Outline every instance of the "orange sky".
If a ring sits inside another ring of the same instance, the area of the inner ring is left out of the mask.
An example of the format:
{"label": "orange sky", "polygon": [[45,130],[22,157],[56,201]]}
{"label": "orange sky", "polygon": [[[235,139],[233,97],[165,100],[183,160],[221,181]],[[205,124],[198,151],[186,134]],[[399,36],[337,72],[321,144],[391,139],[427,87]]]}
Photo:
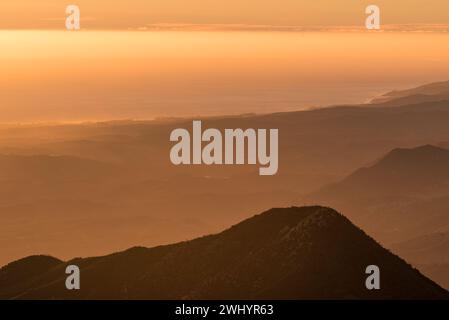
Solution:
{"label": "orange sky", "polygon": [[362,102],[376,94],[429,82],[447,80],[449,73],[449,34],[430,33],[310,32],[174,32],[98,31],[82,32],[21,30],[23,31],[0,31],[0,42],[3,46],[0,56],[0,122],[31,121],[71,121],[133,118],[146,119],[161,116],[181,116],[214,115],[287,111],[320,105]]}
{"label": "orange sky", "polygon": [[364,9],[368,4],[378,4],[382,10],[382,23],[387,24],[412,24],[419,23],[442,24],[449,23],[449,1],[445,0],[328,0],[211,0],[119,0],[115,1],[105,0],[76,0],[72,1],[60,0],[1,0],[0,5],[0,29],[23,28],[62,28],[66,4],[76,4],[81,8],[82,16],[82,27],[87,28],[98,28],[102,29],[119,28],[124,29],[142,27],[149,24],[160,23],[219,24],[314,25],[363,25],[364,19]]}
{"label": "orange sky", "polygon": [[[376,94],[434,81],[449,80],[449,32],[397,32],[371,33],[365,30],[352,32],[311,32],[270,32],[286,25],[305,26],[364,26],[366,4],[377,3],[381,8],[381,23],[398,25],[396,31],[404,31],[404,23],[417,24],[420,31],[424,24],[444,24],[449,31],[449,0],[378,0],[374,2],[361,0],[227,0],[119,0],[77,0],[70,2],[59,0],[2,0],[0,6],[0,122],[104,120],[123,118],[149,118],[161,116],[185,116],[287,111],[320,105],[362,102]],[[206,25],[217,32],[140,32],[127,30],[155,24],[169,24]],[[68,3],[78,4],[81,10],[81,27],[89,32],[66,32],[64,23],[65,8]],[[239,24],[247,26],[266,25],[265,32],[223,32],[222,24]]]}

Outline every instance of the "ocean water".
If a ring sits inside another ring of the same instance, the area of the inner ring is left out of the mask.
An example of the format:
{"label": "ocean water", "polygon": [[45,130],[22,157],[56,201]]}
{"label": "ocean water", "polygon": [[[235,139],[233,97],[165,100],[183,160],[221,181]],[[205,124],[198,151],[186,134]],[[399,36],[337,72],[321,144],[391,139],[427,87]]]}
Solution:
{"label": "ocean water", "polygon": [[125,119],[149,119],[159,117],[210,116],[249,113],[264,113],[299,110],[328,105],[361,103],[374,96],[395,89],[401,89],[430,82],[449,80],[449,33],[387,32],[383,33],[359,32],[183,31],[84,31],[76,32],[54,31],[24,31],[0,31],[0,122],[71,121]]}

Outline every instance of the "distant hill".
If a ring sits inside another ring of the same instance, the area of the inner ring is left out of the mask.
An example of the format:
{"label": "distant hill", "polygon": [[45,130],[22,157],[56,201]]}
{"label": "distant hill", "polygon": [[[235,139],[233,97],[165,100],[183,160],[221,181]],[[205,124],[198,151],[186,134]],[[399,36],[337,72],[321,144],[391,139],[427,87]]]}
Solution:
{"label": "distant hill", "polygon": [[405,90],[392,91],[375,98],[371,100],[371,104],[388,104],[392,106],[396,106],[432,101],[445,100],[449,100],[449,81],[440,82],[432,83],[428,84]]}
{"label": "distant hill", "polygon": [[444,232],[438,232],[419,237],[406,241],[395,244],[391,247],[393,251],[417,267],[427,276],[436,281],[445,288],[449,288],[449,231]]}
{"label": "distant hill", "polygon": [[[421,265],[433,266],[446,264],[449,260],[449,240],[445,235],[449,234],[449,150],[429,145],[408,149],[394,149],[372,165],[358,170],[341,181],[323,188],[301,200],[302,203],[317,203],[334,207],[346,213],[350,219],[365,230],[377,240],[416,266]],[[443,285],[449,277],[449,267],[445,270],[440,266],[436,274],[440,276],[432,279]]]}
{"label": "distant hill", "polygon": [[449,101],[449,91],[444,93],[434,95],[416,94],[408,96],[396,98],[382,102],[378,103],[371,103],[371,105],[375,105],[383,107],[396,107],[408,105],[420,104],[432,102],[436,102]]}
{"label": "distant hill", "polygon": [[[32,258],[23,259],[0,269],[0,298],[37,299],[302,299],[306,298],[335,299],[428,299],[449,298],[448,292],[426,278],[399,258],[383,248],[344,217],[332,209],[321,207],[294,207],[285,209],[273,209],[246,220],[221,233],[181,243],[148,249],[139,247],[107,256],[74,260],[63,263],[46,256],[46,267],[29,277],[27,270],[32,269]],[[69,291],[65,289],[65,268],[67,264],[77,264],[81,270],[81,291]],[[379,266],[381,271],[381,290],[368,291],[365,287],[365,268],[373,264]],[[25,279],[17,278],[21,273]]]}
{"label": "distant hill", "polygon": [[0,287],[5,287],[34,277],[49,270],[49,269],[62,263],[62,261],[53,257],[49,256],[41,255],[36,256],[30,256],[16,261],[9,264],[5,266],[1,269],[0,278]]}
{"label": "distant hill", "polygon": [[[280,133],[279,147],[280,165],[278,175],[262,178],[258,175],[256,166],[173,166],[168,157],[172,144],[168,138],[174,128],[191,128],[192,119],[175,119],[164,121],[136,121],[8,127],[0,126],[0,153],[10,157],[8,166],[0,167],[0,175],[4,177],[0,184],[0,265],[41,251],[66,259],[76,256],[96,256],[125,249],[138,244],[150,247],[156,245],[176,242],[216,232],[248,217],[248,213],[260,212],[266,208],[289,206],[303,194],[308,194],[332,182],[339,181],[354,171],[399,146],[404,148],[449,141],[449,102],[441,101],[408,105],[395,108],[376,106],[369,107],[347,106],[296,112],[211,118],[203,119],[204,128],[278,128]],[[386,204],[386,210],[397,208]],[[110,171],[108,163],[116,164]]]}
{"label": "distant hill", "polygon": [[371,166],[359,169],[341,181],[335,184],[324,188],[316,194],[318,197],[322,196],[327,198],[331,197],[343,200],[347,197],[353,197],[355,191],[358,195],[356,202],[367,200],[371,200],[380,196],[398,196],[402,197],[419,194],[421,196],[426,193],[437,194],[443,191],[449,191],[449,150],[429,145],[408,149],[402,148],[394,149],[381,159]]}
{"label": "distant hill", "polygon": [[393,250],[409,261],[419,264],[438,264],[449,263],[449,231],[447,232],[438,232],[429,234],[406,241],[395,244],[392,247]]}
{"label": "distant hill", "polygon": [[395,149],[369,167],[361,168],[341,181],[323,188],[302,199],[303,203],[318,203],[328,205],[343,211],[360,226],[365,229],[377,239],[385,243],[401,242],[422,235],[435,232],[445,225],[449,226],[449,150],[428,145],[409,149]]}

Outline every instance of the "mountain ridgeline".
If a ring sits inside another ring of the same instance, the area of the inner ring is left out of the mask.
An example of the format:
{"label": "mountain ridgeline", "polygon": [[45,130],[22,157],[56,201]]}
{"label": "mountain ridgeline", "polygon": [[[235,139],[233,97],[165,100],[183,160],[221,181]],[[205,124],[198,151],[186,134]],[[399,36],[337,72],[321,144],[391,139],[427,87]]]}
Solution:
{"label": "mountain ridgeline", "polygon": [[438,231],[444,226],[449,224],[449,215],[447,214],[449,207],[449,150],[429,145],[408,149],[394,149],[381,159],[372,165],[357,170],[339,182],[332,184],[317,191],[304,198],[303,202],[327,205],[342,211],[353,221],[382,243],[394,243],[411,239],[415,237]]}
{"label": "mountain ridgeline", "polygon": [[[375,199],[379,197],[410,196],[418,194],[423,195],[434,195],[435,191],[440,192],[449,192],[449,150],[430,145],[427,145],[409,149],[399,148],[393,150],[371,166],[359,169],[338,183],[322,188],[320,191],[313,194],[314,197],[328,199],[332,197],[344,201],[348,201],[350,197],[352,201],[362,202]],[[358,195],[357,199],[352,199],[355,191]]]}
{"label": "mountain ridgeline", "polygon": [[431,102],[449,100],[449,81],[441,81],[443,82],[438,82],[427,84],[413,88],[404,90],[399,90],[391,91],[380,96],[376,97],[369,102],[372,104],[379,104],[383,106],[389,106],[393,107],[397,106],[415,104],[427,102]]}
{"label": "mountain ridgeline", "polygon": [[[16,260],[0,270],[0,298],[136,299],[165,298],[362,298],[435,298],[445,296],[444,291],[376,243],[334,211],[320,207],[275,209],[248,220],[222,233],[186,242],[179,241],[217,232],[248,217],[248,212],[261,212],[267,208],[297,205],[322,205],[338,209],[385,247],[391,249],[441,285],[449,289],[449,259],[447,237],[449,230],[449,150],[449,95],[449,82],[441,82],[401,91],[393,91],[373,100],[370,104],[331,107],[304,111],[257,115],[226,116],[201,119],[206,128],[278,128],[282,135],[279,146],[282,162],[277,175],[261,180],[253,166],[173,166],[168,158],[171,146],[168,138],[173,129],[190,126],[192,119],[163,119],[152,121],[119,121],[77,124],[1,126],[0,157],[0,265]],[[65,290],[65,267],[69,264],[79,265],[82,271],[80,292]],[[379,265],[381,272],[381,291],[365,289],[365,267],[372,264]],[[66,261],[72,257],[85,256],[97,257],[64,262],[48,256],[29,256],[38,253],[49,253]],[[137,245],[149,248],[135,248],[107,256],[101,255]],[[169,246],[152,247],[161,243],[177,243]]]}
{"label": "mountain ridgeline", "polygon": [[[73,260],[66,263],[47,256],[30,257],[11,263],[0,270],[0,298],[15,299],[390,299],[428,299],[449,298],[448,293],[402,260],[382,247],[339,213],[329,208],[315,206],[298,208],[273,209],[246,220],[221,233],[171,245],[148,248],[138,247],[106,256]],[[68,291],[65,287],[65,267],[71,264],[79,266],[81,273],[81,290]],[[381,290],[368,290],[365,285],[366,276],[365,271],[368,265],[376,265],[380,267]]]}
{"label": "mountain ridgeline", "polygon": [[[226,116],[200,119],[204,128],[215,128],[221,131],[227,128],[278,128],[280,133],[279,146],[280,163],[278,174],[261,180],[254,165],[224,166],[175,166],[168,160],[172,144],[169,140],[170,133],[176,128],[188,128],[194,119],[163,119],[152,121],[120,121],[71,124],[30,125],[7,127],[0,125],[0,228],[0,265],[41,252],[49,253],[65,260],[75,256],[97,256],[138,245],[148,247],[191,239],[206,234],[212,234],[248,217],[249,212],[261,212],[267,208],[290,206],[302,197],[343,178],[395,148],[411,148],[425,144],[444,146],[449,140],[449,101],[439,99],[416,104],[415,100],[397,107],[375,104],[334,107],[294,112],[257,115]],[[326,205],[341,211],[357,224],[350,210],[323,202],[301,202],[296,205],[313,204]],[[420,89],[412,94],[432,95],[443,91],[444,88],[432,91]],[[376,206],[390,211],[398,206],[380,202]],[[399,218],[395,223],[381,227],[395,229],[406,220]],[[354,205],[363,195],[351,196],[349,204]],[[368,210],[360,206],[353,215],[359,215]],[[409,238],[424,235],[407,231]],[[369,229],[362,225],[363,229],[379,240]],[[413,205],[406,210],[417,211]]]}
{"label": "mountain ridgeline", "polygon": [[342,211],[353,221],[380,242],[420,269],[444,287],[449,289],[449,253],[448,249],[449,221],[449,150],[430,145],[425,145],[419,147],[407,149],[394,149],[378,161],[371,165],[357,170],[352,174],[338,182],[323,188],[303,199],[302,202],[327,205]]}

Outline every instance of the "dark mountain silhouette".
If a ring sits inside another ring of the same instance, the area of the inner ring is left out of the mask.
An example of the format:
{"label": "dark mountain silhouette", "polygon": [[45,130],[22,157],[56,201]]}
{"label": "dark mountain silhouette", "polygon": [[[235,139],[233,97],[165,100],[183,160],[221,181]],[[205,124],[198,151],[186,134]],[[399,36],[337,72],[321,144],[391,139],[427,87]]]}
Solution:
{"label": "dark mountain silhouette", "polygon": [[19,291],[31,283],[35,277],[36,277],[63,263],[62,261],[53,257],[41,255],[39,256],[31,256],[18,260],[7,265],[0,269],[0,288],[9,288],[14,291]]}
{"label": "dark mountain silhouette", "polygon": [[[125,249],[139,244],[147,247],[190,239],[206,233],[213,233],[248,217],[248,212],[260,212],[266,208],[289,206],[303,194],[308,194],[332,182],[339,181],[355,170],[399,146],[406,148],[429,143],[434,144],[449,140],[449,102],[442,101],[408,105],[395,108],[376,106],[369,107],[347,106],[297,112],[208,118],[203,119],[203,128],[278,128],[281,135],[279,142],[280,165],[278,175],[261,178],[255,166],[173,166],[168,157],[172,144],[168,138],[174,128],[191,128],[192,119],[177,119],[154,121],[136,121],[7,127],[0,126],[0,153],[28,157],[23,161],[24,166],[12,166],[11,171],[0,169],[0,175],[8,176],[8,184],[4,180],[0,185],[0,249],[0,265],[37,252],[44,252],[66,259],[75,256],[96,256]],[[56,155],[36,159],[44,164],[38,170],[32,169],[35,155]],[[75,164],[82,159],[99,161],[85,166]],[[113,163],[117,166],[112,170],[103,170],[104,163]],[[77,161],[65,161],[63,156],[72,157]]]}
{"label": "dark mountain silhouette", "polygon": [[449,263],[435,263],[431,264],[418,264],[416,265],[419,269],[422,272],[427,276],[434,280],[438,282],[438,284],[445,288],[449,288]]}
{"label": "dark mountain silhouette", "polygon": [[[334,207],[347,213],[348,217],[365,230],[377,240],[416,266],[423,266],[445,265],[449,260],[449,246],[443,235],[449,233],[449,150],[427,145],[410,149],[395,149],[371,166],[357,170],[346,178],[339,182],[324,188],[305,198],[302,202],[311,203],[318,203]],[[442,285],[446,284],[449,277],[449,268],[445,270],[440,266],[437,273],[439,278],[431,278]]]}
{"label": "dark mountain silhouette", "polygon": [[[73,260],[66,263],[59,263],[48,256],[46,266],[54,265],[30,276],[26,273],[33,267],[30,258],[15,262],[0,270],[0,297],[23,299],[222,299],[299,299],[307,298],[336,299],[352,298],[359,299],[409,298],[414,299],[428,299],[449,298],[449,293],[416,271],[399,258],[383,248],[344,217],[332,209],[321,207],[294,207],[285,209],[273,209],[246,220],[221,233],[181,243],[148,249],[139,247],[107,256]],[[81,291],[70,291],[65,289],[65,267],[69,264],[77,264],[81,270]],[[370,291],[365,288],[366,267],[373,264],[379,266],[381,273],[381,289]],[[18,278],[19,273],[26,277],[25,282]]]}

